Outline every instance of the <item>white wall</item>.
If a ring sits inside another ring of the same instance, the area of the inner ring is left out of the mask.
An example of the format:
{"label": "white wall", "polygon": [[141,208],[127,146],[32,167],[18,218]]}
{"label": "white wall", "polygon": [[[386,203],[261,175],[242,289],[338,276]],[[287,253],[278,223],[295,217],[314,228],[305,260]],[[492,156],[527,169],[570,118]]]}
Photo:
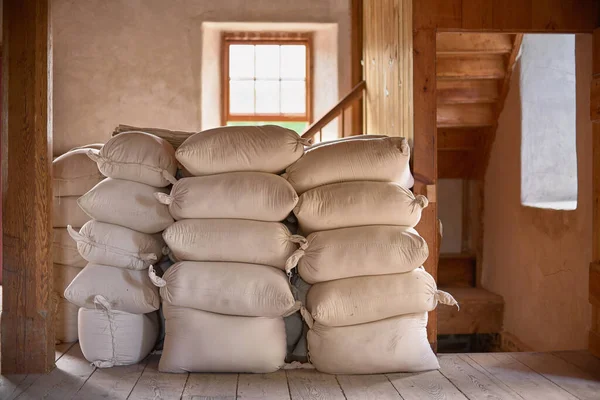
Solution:
{"label": "white wall", "polygon": [[[202,78],[203,22],[324,23],[337,25],[338,77],[332,80],[342,95],[350,90],[350,11],[349,0],[280,0],[275,2],[266,0],[168,0],[53,0],[52,15],[54,50],[54,154],[60,154],[77,145],[108,140],[114,127],[120,123],[183,130],[200,130],[202,125],[202,103],[212,101],[202,96],[202,87],[215,83]],[[315,87],[315,91],[326,91],[328,87]]]}

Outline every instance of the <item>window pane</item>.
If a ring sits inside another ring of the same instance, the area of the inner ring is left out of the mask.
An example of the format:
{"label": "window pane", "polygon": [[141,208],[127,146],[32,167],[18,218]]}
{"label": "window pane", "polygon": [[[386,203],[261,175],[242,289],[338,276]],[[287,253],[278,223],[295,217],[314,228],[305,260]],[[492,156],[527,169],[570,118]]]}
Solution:
{"label": "window pane", "polygon": [[254,45],[229,45],[229,77],[235,79],[250,79],[254,77]]}
{"label": "window pane", "polygon": [[279,79],[279,45],[256,45],[256,78],[261,79]]}
{"label": "window pane", "polygon": [[284,113],[304,114],[306,111],[306,92],[305,94],[306,85],[304,81],[281,81],[281,112]]}
{"label": "window pane", "polygon": [[254,81],[230,81],[230,90],[229,103],[230,113],[235,114],[241,114],[243,113],[250,114],[254,113]]}
{"label": "window pane", "polygon": [[256,81],[256,113],[276,114],[279,113],[279,81]]}
{"label": "window pane", "polygon": [[285,45],[281,47],[281,79],[306,79],[306,46],[302,45]]}

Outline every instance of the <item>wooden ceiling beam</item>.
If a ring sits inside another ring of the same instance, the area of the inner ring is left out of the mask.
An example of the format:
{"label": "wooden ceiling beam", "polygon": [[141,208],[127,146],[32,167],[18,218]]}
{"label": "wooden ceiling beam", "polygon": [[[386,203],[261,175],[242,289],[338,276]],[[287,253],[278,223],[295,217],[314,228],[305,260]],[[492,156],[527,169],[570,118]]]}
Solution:
{"label": "wooden ceiling beam", "polygon": [[499,97],[499,80],[491,79],[479,80],[441,80],[437,82],[437,104],[453,104],[476,103],[495,103]]}
{"label": "wooden ceiling beam", "polygon": [[466,79],[470,80],[477,79],[504,79],[506,71],[506,65],[504,56],[500,55],[479,55],[475,56],[437,56],[437,70],[436,75],[438,80],[447,79]]}
{"label": "wooden ceiling beam", "polygon": [[468,33],[446,32],[437,33],[437,55],[469,55],[474,53],[479,54],[507,54],[511,52],[513,39],[511,34],[483,33]]}
{"label": "wooden ceiling beam", "polygon": [[495,123],[495,110],[493,104],[448,104],[444,105],[439,105],[437,109],[437,127],[477,127],[490,126]]}

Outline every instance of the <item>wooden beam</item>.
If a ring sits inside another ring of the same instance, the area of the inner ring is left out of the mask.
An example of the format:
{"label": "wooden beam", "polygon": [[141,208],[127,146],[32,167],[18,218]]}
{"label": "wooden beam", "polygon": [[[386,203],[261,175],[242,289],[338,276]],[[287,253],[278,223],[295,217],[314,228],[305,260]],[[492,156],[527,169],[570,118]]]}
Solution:
{"label": "wooden beam", "polygon": [[[351,84],[353,87],[363,80],[363,0],[351,0],[351,37],[352,41],[351,54]],[[342,132],[342,136],[357,135],[364,133],[363,120],[364,103],[361,98],[351,109],[350,116],[351,120],[350,131]]]}
{"label": "wooden beam", "polygon": [[491,104],[455,104],[453,105],[439,105],[437,111],[437,127],[474,127],[491,126],[496,122],[494,106]]}
{"label": "wooden beam", "polygon": [[503,79],[505,75],[506,70],[504,57],[500,55],[483,55],[479,56],[437,56],[437,73],[436,75],[439,80],[444,79]]}
{"label": "wooden beam", "polygon": [[589,302],[595,307],[600,308],[600,262],[591,262],[589,269]]}
{"label": "wooden beam", "polygon": [[472,178],[475,174],[474,168],[476,157],[476,151],[441,151],[438,156],[438,178],[443,179],[463,179]]}
{"label": "wooden beam", "polygon": [[495,103],[499,97],[499,89],[498,80],[493,79],[489,80],[439,80],[437,83],[437,104],[453,104],[476,103]]}
{"label": "wooden beam", "polygon": [[460,305],[460,311],[455,307],[442,306],[438,307],[438,328],[439,334],[462,334],[485,333],[499,333],[502,331],[504,303],[502,297],[483,289],[475,288],[442,287],[441,289],[447,291],[453,295]]}
{"label": "wooden beam", "polygon": [[469,33],[455,32],[441,32],[437,34],[437,55],[456,55],[505,54],[510,53],[512,46],[512,39],[510,34]]}
{"label": "wooden beam", "polygon": [[600,122],[600,75],[593,77],[591,85],[590,102],[590,117],[592,122]]}
{"label": "wooden beam", "polygon": [[438,152],[445,151],[468,150],[478,150],[483,142],[485,133],[485,129],[481,128],[440,128],[437,133],[438,137]]}
{"label": "wooden beam", "polygon": [[1,336],[1,361],[3,374],[48,372],[54,366],[54,344],[53,313],[51,302],[53,279],[51,248],[52,240],[52,197],[51,174],[52,148],[51,99],[51,62],[49,14],[49,0],[3,0],[3,56],[5,68],[3,72],[4,100],[2,139],[3,188],[3,302]]}

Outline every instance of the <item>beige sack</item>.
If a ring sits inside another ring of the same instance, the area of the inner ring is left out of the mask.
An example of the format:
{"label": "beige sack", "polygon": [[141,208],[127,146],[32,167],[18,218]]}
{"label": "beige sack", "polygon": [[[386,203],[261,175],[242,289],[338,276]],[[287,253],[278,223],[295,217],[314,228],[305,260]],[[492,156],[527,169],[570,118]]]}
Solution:
{"label": "beige sack", "polygon": [[65,298],[78,306],[91,309],[95,308],[94,297],[100,295],[108,300],[112,309],[135,314],[142,314],[156,311],[160,305],[158,290],[149,279],[147,271],[138,271],[89,263],[77,276],[66,289],[64,293]]}
{"label": "beige sack", "polygon": [[54,280],[54,291],[60,294],[62,298],[66,289],[75,278],[83,269],[83,268],[59,264],[55,263],[53,268]]}
{"label": "beige sack", "polygon": [[298,201],[298,195],[287,181],[279,176],[265,173],[238,172],[202,177],[182,178],[173,187],[170,195],[157,194],[157,198],[164,204],[168,204],[170,213],[176,220],[196,218],[226,218],[245,219],[265,221],[280,221],[286,218]]}
{"label": "beige sack", "polygon": [[401,274],[355,277],[314,284],[308,292],[306,307],[314,320],[320,324],[328,326],[343,326],[354,325],[376,321],[400,315],[432,311],[439,303],[451,305],[457,305],[456,301],[447,293],[437,289],[434,278],[422,268]]}
{"label": "beige sack", "polygon": [[176,158],[189,172],[196,176],[210,175],[228,172],[245,171],[250,171],[272,173],[280,173],[301,157],[304,151],[304,145],[309,142],[300,138],[296,132],[279,126],[271,125],[263,126],[231,126],[212,129],[200,132],[188,138],[176,151]]}
{"label": "beige sack", "polygon": [[78,146],[71,149],[68,151],[72,151],[82,149],[93,149],[100,150],[103,146],[105,144],[101,143],[93,143],[91,144],[84,145],[82,146]]}
{"label": "beige sack", "polygon": [[286,261],[298,247],[295,243],[303,238],[291,234],[284,224],[276,222],[268,222],[233,219],[186,219],[175,222],[163,232],[163,237],[175,258],[181,261],[218,261],[260,264],[284,269]]}
{"label": "beige sack", "polygon": [[316,231],[321,231],[355,226],[378,225],[394,225],[414,227],[420,221],[422,209],[426,207],[428,203],[426,197],[421,195],[415,196],[411,191],[393,183],[361,181],[357,182],[347,182],[328,185],[309,190],[300,196],[298,203],[294,209],[301,231],[306,235]]}
{"label": "beige sack", "polygon": [[79,307],[71,303],[63,298],[59,298],[58,293],[56,293],[56,308],[54,328],[55,328],[55,339],[56,343],[71,343],[78,340],[78,313]]}
{"label": "beige sack", "polygon": [[60,264],[82,268],[87,264],[86,260],[78,253],[76,242],[72,239],[67,230],[67,228],[53,228],[53,262],[56,264]]}
{"label": "beige sack", "polygon": [[55,197],[76,196],[82,195],[92,188],[104,178],[98,169],[96,164],[87,155],[88,151],[98,154],[98,150],[90,149],[78,149],[66,153],[56,158],[52,163],[53,185],[53,194]]}
{"label": "beige sack", "polygon": [[351,181],[372,181],[395,182],[406,188],[412,187],[414,182],[409,166],[410,150],[406,139],[401,137],[374,137],[365,136],[360,140],[346,140],[322,143],[313,148],[308,148],[303,156],[298,161],[287,168],[284,176],[299,194],[316,187],[329,184]]}
{"label": "beige sack", "polygon": [[107,177],[138,182],[157,187],[163,187],[176,182],[175,176],[177,168],[177,163],[173,146],[163,139],[147,133],[133,131],[114,136],[103,146],[99,153],[93,150],[88,150],[88,156],[97,163],[99,170]]}
{"label": "beige sack", "polygon": [[65,228],[69,225],[78,227],[82,226],[91,219],[81,208],[78,202],[79,196],[70,196],[66,197],[53,197],[53,228]]}
{"label": "beige sack", "polygon": [[243,373],[268,373],[276,371],[283,366],[286,353],[286,334],[283,318],[242,317],[222,315],[188,308],[182,308],[163,303],[163,310],[166,321],[166,335],[162,354],[159,365],[159,371],[176,373],[199,372],[218,373],[222,372]]}
{"label": "beige sack", "polygon": [[307,242],[290,258],[286,269],[291,270],[297,263],[300,276],[308,283],[314,283],[358,276],[391,274],[407,272],[423,265],[429,254],[427,243],[414,229],[400,226],[373,225],[330,230],[311,233],[307,238]]}
{"label": "beige sack", "polygon": [[155,284],[160,287],[160,294],[163,300],[175,306],[192,308],[222,314],[242,316],[271,317],[287,316],[301,308],[295,301],[286,274],[282,271],[268,266],[251,264],[222,262],[200,262],[184,261],[172,265],[165,273],[162,278],[157,277],[152,266],[149,270],[150,277]]}
{"label": "beige sack", "polygon": [[329,327],[316,323],[308,333],[309,356],[312,364],[321,372],[336,374],[365,374],[407,372],[415,372],[438,369],[439,363],[428,342],[426,329],[427,321],[427,313],[405,315],[369,323],[344,327]]}
{"label": "beige sack", "polygon": [[[167,189],[154,187],[141,183],[117,179],[107,178],[83,196],[79,198],[78,203],[85,212],[97,221],[123,226],[144,233],[153,234],[163,230],[174,222],[166,206],[155,199],[154,193],[159,192],[166,193]],[[76,227],[76,224],[69,224]]]}
{"label": "beige sack", "polygon": [[69,226],[67,229],[71,240],[81,257],[89,262],[123,268],[139,270],[148,268],[152,264],[158,261],[168,250],[160,234],[150,235],[117,225],[110,224],[92,220],[85,224],[78,232]]}
{"label": "beige sack", "polygon": [[[79,321],[78,326],[80,346],[84,357],[95,366],[101,368],[107,368],[115,366],[136,364],[145,358],[154,349],[159,333],[158,317],[156,312],[145,314],[133,314],[112,310],[102,297],[98,295],[97,304],[98,309],[79,309]],[[106,308],[98,303],[105,303]]]}

